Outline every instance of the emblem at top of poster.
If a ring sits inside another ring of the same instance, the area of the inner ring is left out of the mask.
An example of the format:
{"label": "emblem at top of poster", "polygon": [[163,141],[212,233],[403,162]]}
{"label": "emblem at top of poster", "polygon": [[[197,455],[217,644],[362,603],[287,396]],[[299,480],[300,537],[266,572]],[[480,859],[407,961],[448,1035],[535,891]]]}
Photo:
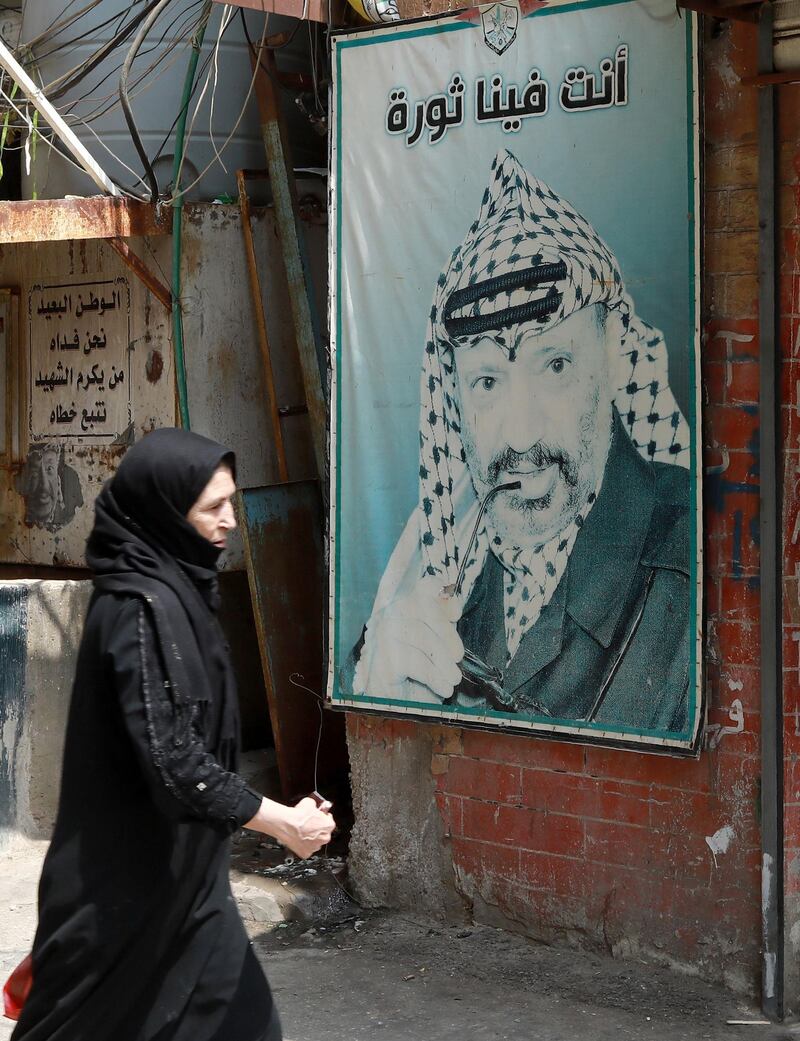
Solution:
{"label": "emblem at top of poster", "polygon": [[518,4],[505,1],[497,3],[481,11],[481,18],[485,42],[488,47],[498,55],[502,55],[516,40],[520,14]]}

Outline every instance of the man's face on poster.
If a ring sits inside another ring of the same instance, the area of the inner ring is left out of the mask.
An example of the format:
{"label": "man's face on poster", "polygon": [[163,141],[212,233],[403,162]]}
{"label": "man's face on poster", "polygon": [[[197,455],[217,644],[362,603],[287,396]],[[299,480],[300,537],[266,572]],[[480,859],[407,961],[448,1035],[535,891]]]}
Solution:
{"label": "man's face on poster", "polygon": [[27,461],[25,494],[27,521],[37,523],[45,523],[51,519],[61,497],[59,470],[59,454],[57,449],[46,447],[40,451],[31,453]]}
{"label": "man's face on poster", "polygon": [[530,324],[506,332],[505,337],[515,348],[511,354],[490,336],[477,338],[468,346],[455,348],[455,357],[463,442],[468,466],[479,500],[497,485],[520,480],[520,491],[494,497],[488,508],[496,532],[510,545],[521,547],[541,544],[559,534],[572,522],[598,484],[605,465],[610,443],[613,392],[609,375],[609,351],[619,348],[620,327],[617,317],[600,305],[579,310],[552,327],[540,329]]}

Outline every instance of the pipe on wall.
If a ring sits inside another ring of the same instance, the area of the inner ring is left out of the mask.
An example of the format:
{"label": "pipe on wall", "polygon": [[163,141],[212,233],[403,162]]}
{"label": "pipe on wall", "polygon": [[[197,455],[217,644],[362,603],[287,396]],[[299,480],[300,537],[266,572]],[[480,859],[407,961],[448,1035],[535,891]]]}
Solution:
{"label": "pipe on wall", "polygon": [[[784,1011],[783,714],[782,663],[782,489],[780,399],[780,355],[777,336],[776,245],[776,153],[775,142],[776,108],[775,86],[765,84],[758,91],[759,310],[760,374],[760,516],[761,758],[762,922],[762,1009],[773,1020],[783,1019]],[[769,0],[761,5],[758,26],[758,74],[773,73],[773,7]]]}

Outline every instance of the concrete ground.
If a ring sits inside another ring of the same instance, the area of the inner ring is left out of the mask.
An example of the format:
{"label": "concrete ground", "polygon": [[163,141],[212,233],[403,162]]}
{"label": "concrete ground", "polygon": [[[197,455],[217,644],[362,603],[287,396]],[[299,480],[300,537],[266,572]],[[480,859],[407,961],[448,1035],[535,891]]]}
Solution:
{"label": "concrete ground", "polygon": [[[578,1041],[701,1041],[770,1041],[800,1037],[800,1027],[759,1025],[760,1013],[729,993],[662,968],[534,945],[520,937],[485,927],[450,926],[387,912],[366,912],[345,893],[343,863],[337,859],[288,864],[282,850],[254,839],[242,846],[235,860],[234,891],[257,953],[267,972],[281,1012],[287,1041]],[[35,926],[35,892],[45,843],[30,843],[0,858],[0,977],[4,978],[29,949]],[[13,1024],[0,1018],[0,1041],[8,1041]],[[730,1020],[748,1020],[748,1025],[731,1025]]]}

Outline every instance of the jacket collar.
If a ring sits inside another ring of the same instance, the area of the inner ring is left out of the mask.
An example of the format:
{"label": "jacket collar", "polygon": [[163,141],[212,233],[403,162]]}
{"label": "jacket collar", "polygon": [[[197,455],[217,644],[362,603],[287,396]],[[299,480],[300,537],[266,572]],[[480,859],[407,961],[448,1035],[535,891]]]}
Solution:
{"label": "jacket collar", "polygon": [[615,411],[611,445],[601,488],[598,498],[577,538],[563,579],[538,621],[524,637],[506,672],[504,686],[512,693],[557,658],[563,645],[564,620],[567,615],[601,646],[608,649],[627,601],[627,593],[636,572],[649,529],[655,500],[653,470],[635,450]]}
{"label": "jacket collar", "polygon": [[634,447],[615,411],[612,440],[603,482],[598,499],[574,545],[566,575],[566,611],[579,626],[605,648],[609,646],[626,602],[626,595],[638,566],[650,526],[655,499],[653,470]]}
{"label": "jacket collar", "polygon": [[[599,496],[575,542],[564,577],[536,623],[524,637],[506,672],[504,686],[511,692],[528,681],[557,657],[562,648],[564,619],[567,614],[598,643],[607,648],[610,644],[626,602],[626,595],[637,569],[649,529],[655,500],[653,471],[635,449],[615,411],[611,445]],[[483,616],[481,624],[504,638],[503,595],[503,568],[491,555],[462,615],[466,619],[481,607]]]}

